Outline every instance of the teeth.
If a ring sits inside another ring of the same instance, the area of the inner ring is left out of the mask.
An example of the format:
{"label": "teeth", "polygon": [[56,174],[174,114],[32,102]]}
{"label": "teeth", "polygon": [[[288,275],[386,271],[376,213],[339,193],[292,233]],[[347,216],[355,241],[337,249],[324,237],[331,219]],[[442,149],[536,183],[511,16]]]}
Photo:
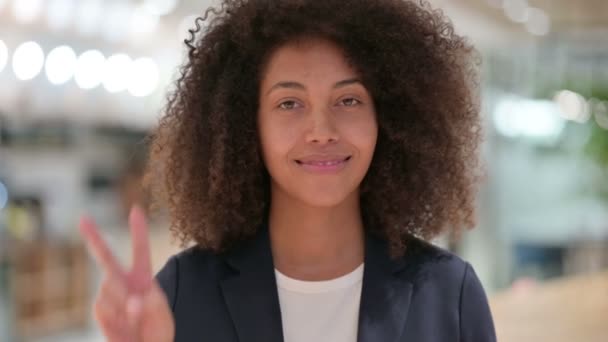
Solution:
{"label": "teeth", "polygon": [[331,166],[336,165],[342,162],[340,161],[321,161],[317,162],[313,162],[307,163],[311,165],[322,166]]}

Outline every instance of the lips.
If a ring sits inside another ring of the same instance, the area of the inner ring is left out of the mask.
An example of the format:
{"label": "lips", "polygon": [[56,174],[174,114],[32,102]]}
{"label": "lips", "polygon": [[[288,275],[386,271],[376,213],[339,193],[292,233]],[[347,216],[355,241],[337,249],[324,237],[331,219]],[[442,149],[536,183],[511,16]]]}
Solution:
{"label": "lips", "polygon": [[305,165],[322,166],[330,166],[337,165],[346,161],[352,157],[349,155],[313,155],[302,158],[296,160],[297,163]]}

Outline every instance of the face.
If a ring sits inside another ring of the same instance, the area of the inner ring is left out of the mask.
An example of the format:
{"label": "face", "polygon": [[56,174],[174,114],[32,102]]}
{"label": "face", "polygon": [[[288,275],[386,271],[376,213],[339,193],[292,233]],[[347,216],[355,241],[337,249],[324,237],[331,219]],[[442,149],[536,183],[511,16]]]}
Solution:
{"label": "face", "polygon": [[354,196],[358,201],[358,188],[370,165],[377,139],[377,125],[372,98],[354,70],[348,65],[342,52],[335,44],[322,40],[309,40],[296,43],[289,43],[277,49],[270,57],[262,75],[259,98],[258,125],[264,162],[271,177],[273,200],[278,196],[302,201],[308,205],[322,207],[335,206]]}

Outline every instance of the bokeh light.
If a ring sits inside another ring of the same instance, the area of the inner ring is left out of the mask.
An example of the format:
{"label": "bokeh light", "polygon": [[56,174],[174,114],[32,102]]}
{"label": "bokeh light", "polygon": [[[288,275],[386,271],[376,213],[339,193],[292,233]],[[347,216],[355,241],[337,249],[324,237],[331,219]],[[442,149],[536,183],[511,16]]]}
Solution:
{"label": "bokeh light", "polygon": [[104,12],[103,4],[101,0],[79,0],[79,5],[76,12],[77,14],[75,20],[76,29],[81,35],[88,36],[98,33],[100,30],[101,23]]}
{"label": "bokeh light", "polygon": [[105,57],[99,50],[89,50],[80,55],[77,61],[75,76],[75,80],[78,86],[82,89],[92,89],[98,86],[102,81],[105,64]]}
{"label": "bokeh light", "polygon": [[67,28],[70,24],[72,19],[74,16],[75,4],[74,0],[52,0],[48,3],[46,12],[48,24],[51,29],[59,30]]}
{"label": "bokeh light", "polygon": [[565,119],[582,123],[586,122],[590,116],[590,111],[588,103],[583,96],[579,94],[572,91],[566,90],[559,91],[554,97],[554,100],[557,104],[560,111],[560,115]]}
{"label": "bokeh light", "polygon": [[60,46],[50,51],[47,57],[45,66],[46,76],[51,83],[57,85],[63,84],[70,80],[74,75],[77,61],[77,57],[73,49],[68,46]]}
{"label": "bokeh light", "polygon": [[144,6],[140,6],[135,9],[131,17],[131,32],[138,34],[142,34],[151,33],[155,31],[158,26],[159,22],[159,16],[146,10]]}
{"label": "bokeh light", "polygon": [[106,62],[103,83],[104,87],[108,92],[113,93],[119,92],[127,89],[129,78],[130,69],[132,64],[131,58],[125,54],[116,54],[109,57]]}
{"label": "bokeh light", "polygon": [[13,70],[16,76],[20,80],[30,80],[37,76],[41,71],[44,64],[44,52],[38,43],[31,41],[24,43],[17,47],[13,56],[12,63]]}
{"label": "bokeh light", "polygon": [[1,40],[0,41],[0,71],[1,73],[7,64],[8,60],[8,48],[5,43]]}
{"label": "bokeh light", "polygon": [[178,1],[176,0],[145,0],[143,4],[146,10],[153,14],[160,16],[166,15],[172,12],[177,7]]}
{"label": "bokeh light", "polygon": [[128,88],[129,93],[137,97],[147,96],[153,93],[158,85],[159,79],[159,70],[155,61],[150,58],[139,58],[132,63],[131,71]]}
{"label": "bokeh light", "polygon": [[608,130],[608,103],[603,101],[598,101],[595,105],[594,112],[594,116],[597,124],[604,129]]}
{"label": "bokeh light", "polygon": [[499,101],[495,109],[493,118],[496,130],[502,135],[513,138],[520,137],[526,137],[538,140],[553,141],[560,136],[565,126],[565,122],[560,115],[560,110],[555,102],[546,100],[536,100],[520,98],[513,98],[509,97]]}
{"label": "bokeh light", "polygon": [[17,0],[13,2],[12,10],[13,8],[13,13],[17,21],[21,23],[30,23],[34,21],[39,15],[42,9],[43,5],[43,0]]}
{"label": "bokeh light", "polygon": [[119,42],[127,38],[131,23],[131,19],[133,14],[134,8],[129,2],[113,2],[104,6],[105,8],[104,18],[103,16],[101,31],[103,37],[108,41],[114,43]]}
{"label": "bokeh light", "polygon": [[548,34],[550,30],[550,20],[547,14],[543,11],[537,8],[529,8],[528,11],[528,16],[527,20],[525,24],[527,31],[535,35],[542,36]]}

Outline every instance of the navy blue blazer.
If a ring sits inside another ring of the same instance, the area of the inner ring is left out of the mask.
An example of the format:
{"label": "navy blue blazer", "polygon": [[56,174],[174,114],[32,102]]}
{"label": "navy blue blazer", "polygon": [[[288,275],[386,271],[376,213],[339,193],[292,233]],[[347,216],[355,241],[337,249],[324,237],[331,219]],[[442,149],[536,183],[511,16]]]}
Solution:
{"label": "navy blue blazer", "polygon": [[[447,341],[480,342],[496,341],[494,326],[486,295],[472,267],[459,257],[422,240],[414,239],[408,244],[408,252],[401,258],[394,260],[389,257],[386,241],[366,233],[365,260],[358,327],[358,342],[443,342]],[[176,331],[175,341],[242,342],[283,342],[283,337],[280,307],[267,226],[263,225],[255,236],[240,247],[225,254],[215,254],[192,247],[171,257],[156,276],[167,297],[174,315]]]}

